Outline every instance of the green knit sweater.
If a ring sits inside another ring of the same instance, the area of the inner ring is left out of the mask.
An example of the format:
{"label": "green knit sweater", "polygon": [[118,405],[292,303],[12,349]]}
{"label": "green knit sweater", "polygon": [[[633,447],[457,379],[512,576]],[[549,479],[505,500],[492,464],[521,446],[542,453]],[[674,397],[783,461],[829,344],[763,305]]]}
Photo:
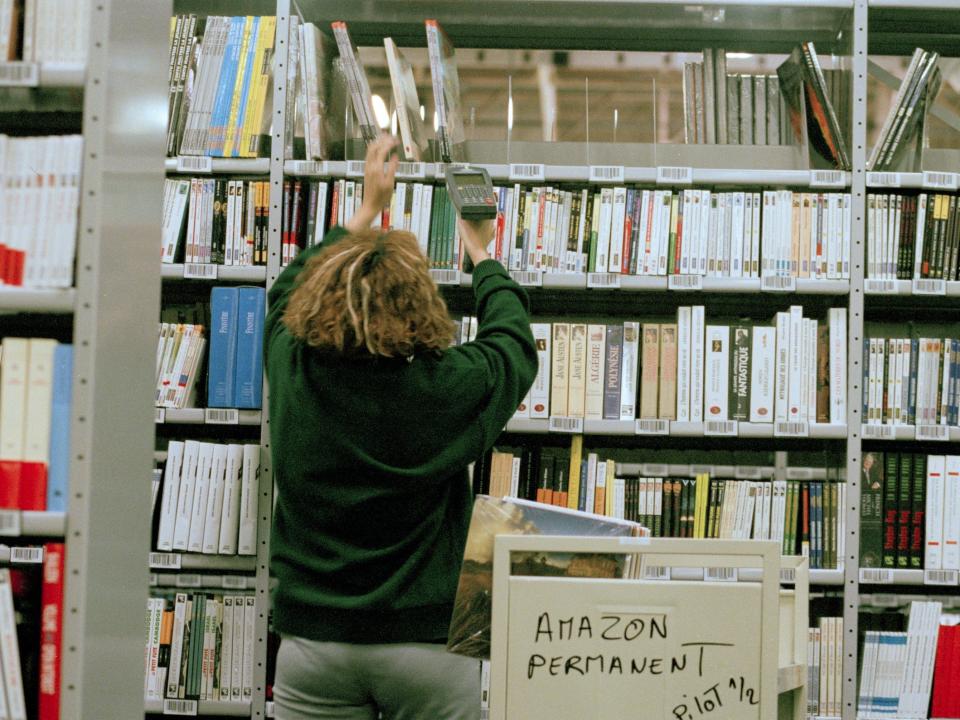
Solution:
{"label": "green knit sweater", "polygon": [[494,260],[482,261],[472,273],[479,327],[476,341],[436,354],[417,355],[411,363],[401,359],[348,358],[319,352],[291,336],[281,318],[304,263],[347,232],[335,227],[320,246],[301,253],[271,287],[265,337],[265,365],[268,378],[272,465],[278,493],[271,539],[271,570],[277,581],[273,599],[276,630],[314,640],[362,643],[426,642],[446,640],[472,504],[466,466],[491,447],[533,382],[538,360],[528,318],[526,294]]}

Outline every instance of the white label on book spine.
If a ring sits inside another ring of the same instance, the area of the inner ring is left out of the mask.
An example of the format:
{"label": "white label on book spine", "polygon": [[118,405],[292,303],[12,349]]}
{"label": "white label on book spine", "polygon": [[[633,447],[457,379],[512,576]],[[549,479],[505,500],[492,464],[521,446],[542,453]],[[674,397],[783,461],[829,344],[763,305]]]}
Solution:
{"label": "white label on book spine", "polygon": [[838,170],[812,170],[810,178],[810,187],[822,187],[841,188],[845,187],[845,172]]}
{"label": "white label on book spine", "polygon": [[0,63],[0,86],[11,87],[36,87],[39,83],[39,65],[35,63],[13,62]]}
{"label": "white label on book spine", "polygon": [[791,422],[778,422],[774,424],[774,437],[809,437],[809,423],[805,421],[793,421]]}
{"label": "white label on book spine", "polygon": [[914,279],[912,282],[912,293],[915,295],[946,295],[946,281],[942,279]]}
{"label": "white label on book spine", "polygon": [[866,279],[864,282],[864,291],[868,294],[886,294],[895,293],[897,289],[897,282],[894,280],[890,280]]}
{"label": "white label on book spine", "polygon": [[769,276],[761,278],[761,290],[765,292],[776,292],[787,293],[796,292],[796,278],[792,276],[787,277],[779,276]]}
{"label": "white label on book spine", "polygon": [[239,425],[239,410],[235,408],[206,408],[204,411],[204,420],[205,424],[212,424],[235,425]]}
{"label": "white label on book spine", "polygon": [[592,164],[589,168],[589,182],[594,183],[623,183],[625,174],[624,166],[593,166]]}
{"label": "white label on book spine", "polygon": [[669,420],[653,419],[637,419],[635,422],[635,434],[640,435],[660,435],[662,436],[669,435],[670,427]]}
{"label": "white label on book spine", "polygon": [[436,284],[441,285],[460,285],[461,281],[461,272],[458,270],[442,269],[431,269],[430,274]]}
{"label": "white label on book spine", "polygon": [[218,275],[218,265],[210,263],[184,263],[183,279],[217,280]]}
{"label": "white label on book spine", "polygon": [[614,273],[595,273],[587,273],[587,287],[601,289],[620,289],[620,274]]}
{"label": "white label on book spine", "polygon": [[796,582],[796,568],[781,568],[779,574],[781,583],[791,583],[791,584]]}
{"label": "white label on book spine", "polygon": [[549,431],[560,433],[583,434],[583,418],[556,416],[549,417]]}
{"label": "white label on book spine", "polygon": [[222,577],[222,587],[225,589],[246,589],[247,583],[245,576],[235,575],[226,575]]}
{"label": "white label on book spine", "polygon": [[888,425],[867,424],[862,426],[862,437],[870,439],[892,440],[896,438],[896,427]]}
{"label": "white label on book spine", "polygon": [[329,175],[329,167],[327,161],[304,160],[299,160],[293,162],[293,174],[304,176],[324,176]]}
{"label": "white label on book spine", "polygon": [[164,699],[163,704],[163,715],[197,716],[198,712],[198,700],[193,700]]}
{"label": "white label on book spine", "polygon": [[656,184],[682,184],[689,185],[693,183],[693,167],[686,167],[663,166],[657,167]]}
{"label": "white label on book spine", "polygon": [[10,552],[10,560],[11,564],[42,564],[44,555],[43,551],[43,547],[11,547]]}
{"label": "white label on book spine", "polygon": [[542,164],[510,164],[509,169],[509,180],[514,182],[519,181],[545,181],[545,166]]}
{"label": "white label on book spine", "polygon": [[924,585],[941,585],[954,586],[958,585],[958,570],[938,570],[924,569]]}
{"label": "white label on book spine", "polygon": [[181,555],[177,553],[150,552],[149,557],[148,564],[151,569],[181,569]]}
{"label": "white label on book spine", "polygon": [[709,567],[704,569],[704,581],[709,582],[738,582],[738,569],[725,567]]}
{"label": "white label on book spine", "polygon": [[958,174],[950,172],[941,172],[923,171],[922,182],[923,187],[927,189],[958,190]]}
{"label": "white label on book spine", "polygon": [[190,573],[188,574],[181,574],[176,577],[175,585],[179,588],[197,588],[201,587],[203,583],[203,579],[201,575],[196,573]]}
{"label": "white label on book spine", "polygon": [[893,584],[894,581],[893,570],[887,569],[883,569],[861,568],[859,572],[859,579],[860,583],[871,584]]}
{"label": "white label on book spine", "polygon": [[543,273],[538,271],[510,271],[511,278],[520,285],[524,287],[542,287],[543,283]]}
{"label": "white label on book spine", "polygon": [[671,568],[662,566],[656,566],[646,565],[644,568],[643,579],[652,580],[671,580]]}
{"label": "white label on book spine", "polygon": [[703,289],[702,276],[698,275],[668,275],[668,289],[678,291],[698,291]]}
{"label": "white label on book spine", "polygon": [[867,172],[867,185],[870,187],[876,187],[899,188],[901,185],[901,178],[899,173],[889,172]]}
{"label": "white label on book spine", "polygon": [[949,441],[949,427],[945,425],[938,425],[925,424],[916,426],[915,440],[923,440],[943,442]]}
{"label": "white label on book spine", "polygon": [[436,167],[436,179],[444,179],[446,175],[447,170],[454,170],[467,169],[470,167],[469,163],[452,163],[446,164],[442,163],[438,163]]}
{"label": "white label on book spine", "polygon": [[159,408],[155,408],[155,424],[165,424],[165,408],[157,407]]}
{"label": "white label on book spine", "polygon": [[426,164],[422,162],[399,162],[397,168],[395,177],[406,179],[424,179],[426,176]]}
{"label": "white label on book spine", "polygon": [[21,513],[17,510],[0,510],[0,536],[21,536]]}
{"label": "white label on book spine", "polygon": [[738,421],[721,421],[713,420],[704,422],[704,436],[738,436]]}
{"label": "white label on book spine", "polygon": [[365,173],[365,161],[359,160],[348,160],[346,166],[346,173],[347,177],[363,177]]}
{"label": "white label on book spine", "polygon": [[182,173],[212,173],[212,156],[178,156],[176,168],[177,172]]}

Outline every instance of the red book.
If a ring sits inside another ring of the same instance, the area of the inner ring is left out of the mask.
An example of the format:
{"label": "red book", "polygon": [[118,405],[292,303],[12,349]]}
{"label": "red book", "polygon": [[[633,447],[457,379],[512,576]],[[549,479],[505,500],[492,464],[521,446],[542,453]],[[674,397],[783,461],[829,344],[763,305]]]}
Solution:
{"label": "red book", "polygon": [[47,484],[47,463],[23,461],[19,463],[19,491],[18,506],[20,510],[37,511],[42,511],[46,509]]}
{"label": "red book", "polygon": [[931,713],[932,718],[948,718],[952,716],[953,708],[951,701],[952,687],[958,683],[951,677],[954,664],[956,645],[956,638],[955,627],[940,625],[938,634],[934,668]]}
{"label": "red book", "polygon": [[47,543],[44,548],[43,580],[41,594],[40,674],[39,679],[38,720],[60,720],[60,696],[63,604],[64,543]]}
{"label": "red book", "polygon": [[20,509],[20,488],[21,482],[20,461],[0,461],[0,508],[13,509]]}

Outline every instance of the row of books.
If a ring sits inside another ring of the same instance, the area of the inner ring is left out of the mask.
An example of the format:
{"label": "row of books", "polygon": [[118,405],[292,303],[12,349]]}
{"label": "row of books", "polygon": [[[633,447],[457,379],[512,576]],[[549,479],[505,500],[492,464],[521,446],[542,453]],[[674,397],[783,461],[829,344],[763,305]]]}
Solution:
{"label": "row of books", "polygon": [[952,281],[960,278],[960,211],[957,206],[958,195],[937,193],[870,193],[867,204],[867,279],[917,279],[928,278]]}
{"label": "row of books", "polygon": [[196,406],[196,391],[197,379],[202,371],[202,360],[207,342],[204,325],[185,323],[174,323],[160,322],[158,330],[158,341],[156,367],[156,406],[166,408],[183,408]]}
{"label": "row of books", "polygon": [[78,215],[83,138],[78,135],[15,137],[0,135],[0,206],[3,210],[4,221],[0,225],[0,282],[5,285],[44,288],[64,288],[72,286]]}
{"label": "row of books", "polygon": [[266,265],[268,236],[269,182],[202,178],[170,179],[165,180],[162,237],[162,263],[209,263],[230,266]]}
{"label": "row of books", "polygon": [[207,403],[208,407],[222,408],[260,409],[262,405],[263,345],[266,293],[263,287],[214,287],[211,292],[211,320]]}
{"label": "row of books", "polygon": [[[861,657],[860,682],[857,703],[858,717],[870,720],[877,718],[945,718],[956,716],[941,714],[939,705],[951,684],[955,684],[952,669],[940,665],[941,652],[938,645],[942,604],[934,601],[913,601],[910,606],[907,632],[867,630]],[[927,715],[933,699],[933,715]]]}
{"label": "row of books", "polygon": [[86,60],[91,9],[88,3],[75,0],[0,0],[0,62],[9,61],[71,63],[83,64]]}
{"label": "row of books", "polygon": [[159,552],[179,551],[218,555],[256,555],[257,515],[260,479],[260,445],[222,444],[189,440],[183,441],[171,440],[168,445],[167,458],[163,469],[162,484],[157,494],[159,498],[155,547]]}
{"label": "row of books", "polygon": [[706,324],[704,306],[680,306],[676,323],[628,322],[606,325],[534,322],[531,326],[538,350],[539,368],[534,384],[515,415],[533,418],[559,417],[626,420],[643,419],[688,422],[718,421],[844,423],[846,415],[846,316],[843,308],[830,308],[827,323],[803,317],[800,305],[776,314],[775,326],[746,324]]}
{"label": "row of books", "polygon": [[69,449],[73,356],[73,346],[45,338],[27,338],[5,337],[0,345],[0,508],[40,511],[66,511],[69,472]]}
{"label": "row of books", "polygon": [[860,566],[866,568],[923,569],[929,571],[960,571],[960,456],[886,452],[882,453],[865,452],[862,461],[862,484],[860,510]]}
{"label": "row of books", "polygon": [[65,547],[63,543],[48,543],[39,548],[26,548],[42,552],[42,563],[22,565],[11,568],[0,568],[0,717],[12,720],[60,720],[60,694]]}
{"label": "row of books", "polygon": [[839,717],[841,713],[842,685],[843,679],[842,667],[843,651],[843,617],[820,617],[816,628],[808,628],[807,649],[807,717]]}
{"label": "row of books", "polygon": [[255,598],[252,594],[235,595],[179,592],[152,597],[147,600],[147,626],[144,695],[147,701],[164,699],[221,702],[250,702],[253,691],[253,671],[256,653],[255,620],[256,613]]}
{"label": "row of books", "polygon": [[191,14],[171,17],[170,34],[169,96],[167,155],[204,155],[228,157],[257,157],[261,147],[261,135],[268,133],[271,103],[267,91],[270,84],[276,20],[274,16],[210,16],[203,19]]}
{"label": "row of books", "polygon": [[882,337],[869,337],[864,339],[863,390],[863,417],[867,424],[888,425],[920,425],[957,426],[960,422],[960,340],[955,338],[907,337],[894,338]]}

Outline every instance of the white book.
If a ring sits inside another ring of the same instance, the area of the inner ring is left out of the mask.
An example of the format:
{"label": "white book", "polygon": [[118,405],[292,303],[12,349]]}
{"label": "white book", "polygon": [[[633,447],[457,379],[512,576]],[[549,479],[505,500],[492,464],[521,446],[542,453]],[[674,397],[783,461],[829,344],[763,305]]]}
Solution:
{"label": "white book", "polygon": [[761,527],[759,539],[766,540],[771,539],[771,527],[772,497],[773,487],[772,482],[767,481],[762,483],[762,500]]}
{"label": "white book", "polygon": [[635,321],[625,321],[624,326],[624,334],[621,371],[621,391],[620,420],[632,420],[638,415],[636,406],[638,394],[637,389],[638,368],[640,357],[640,323]]}
{"label": "white book", "polygon": [[927,201],[927,193],[920,193],[917,199],[916,208],[915,246],[914,257],[913,279],[920,279],[921,277],[926,213]]}
{"label": "white book", "polygon": [[173,550],[187,551],[194,498],[194,491],[197,481],[198,466],[201,442],[187,440],[184,444],[183,458],[180,475],[180,484],[176,519],[172,546]]}
{"label": "white book", "polygon": [[787,485],[786,480],[774,480],[772,484],[771,525],[770,539],[782,543],[784,535],[784,531],[786,492]]}
{"label": "white book", "polygon": [[154,700],[161,700],[163,696],[163,687],[159,683],[159,669],[158,665],[162,623],[162,619],[165,602],[163,598],[150,598],[148,602],[150,623],[149,628],[147,666],[145,689],[145,699]]}
{"label": "white book", "polygon": [[515,498],[519,496],[519,486],[521,467],[521,457],[517,456],[513,458],[511,471],[510,490],[510,496]]}
{"label": "white book", "polygon": [[[703,243],[706,238],[704,229],[702,225],[703,219],[703,205],[705,201],[705,191],[699,190],[691,190],[691,204],[690,247],[689,268],[687,272],[694,275],[700,274],[700,261]],[[706,221],[709,222],[709,214]]]}
{"label": "white book", "polygon": [[817,417],[817,373],[818,351],[818,320],[810,319],[805,322],[807,326],[808,360],[808,373],[806,377],[807,389],[807,419],[810,424],[816,423]]}
{"label": "white book", "polygon": [[840,247],[841,243],[842,209],[840,202],[840,193],[828,193],[827,198],[829,225],[829,241],[827,245],[827,279],[839,279],[839,269],[841,252]]}
{"label": "white book", "polygon": [[202,552],[206,554],[217,554],[219,549],[219,540],[224,499],[225,495],[228,446],[221,444],[216,444],[213,448],[212,462],[210,474],[210,487],[208,491],[207,507],[203,535]]}
{"label": "white book", "polygon": [[585,498],[585,507],[587,512],[593,512],[595,506],[597,481],[598,475],[598,466],[606,467],[604,463],[600,463],[596,453],[587,453],[587,484]]}
{"label": "white book", "polygon": [[788,421],[789,390],[790,376],[789,372],[790,366],[790,312],[778,312],[776,316],[775,372],[774,401],[774,422],[784,422]]}
{"label": "white book", "polygon": [[568,416],[569,375],[570,363],[570,323],[558,323],[552,324],[552,356],[550,386],[550,416]]}
{"label": "white book", "polygon": [[[830,308],[828,312],[829,334],[830,420],[831,424],[847,424],[847,385],[846,381],[847,365],[847,346],[846,313],[845,308]],[[909,361],[905,366],[909,374]],[[906,350],[909,357],[909,343]]]}
{"label": "white book", "polygon": [[226,595],[223,599],[223,620],[221,630],[221,644],[219,668],[220,672],[219,681],[219,690],[220,698],[225,701],[231,699],[232,683],[233,630],[234,614],[234,596]]}
{"label": "white book", "polygon": [[585,401],[587,365],[587,325],[582,323],[571,323],[570,328],[569,353],[570,354],[569,369],[568,405],[567,416],[583,418],[585,414]]}
{"label": "white book", "polygon": [[613,209],[611,223],[608,267],[607,272],[620,273],[622,268],[621,262],[625,224],[627,188],[623,187],[615,187],[613,194]]}
{"label": "white book", "polygon": [[551,349],[552,332],[551,323],[531,323],[531,329],[535,342],[539,359],[538,369],[535,379],[530,391],[530,417],[534,419],[541,419],[548,418],[550,414],[550,390],[552,366]]}
{"label": "white book", "polygon": [[960,570],[960,455],[946,455],[945,460],[945,476],[943,522],[943,562],[942,566],[944,570]]}
{"label": "white book", "polygon": [[243,446],[243,463],[241,485],[241,508],[238,538],[238,555],[256,555],[257,523],[260,481],[260,445],[248,444]]}
{"label": "white book", "polygon": [[706,421],[717,420],[725,421],[729,419],[728,389],[729,385],[729,354],[730,328],[726,325],[707,325],[705,336],[705,377],[704,400],[704,417]]}
{"label": "white book", "polygon": [[172,551],[174,529],[177,517],[177,505],[179,496],[181,468],[184,454],[184,442],[171,440],[168,444],[167,455],[164,472],[163,488],[161,498],[161,508],[158,527],[157,546],[159,551]]}
{"label": "white book", "polygon": [[28,360],[23,461],[49,464],[50,456],[49,449],[52,406],[52,392],[54,352],[58,343],[54,340],[43,338],[30,338],[28,345],[29,362]]}
{"label": "white book", "polygon": [[596,256],[595,271],[599,273],[608,272],[609,266],[609,257],[614,195],[614,189],[606,187],[600,190],[600,213]]}
{"label": "white book", "polygon": [[731,268],[730,273],[731,277],[741,277],[745,276],[743,267],[744,259],[743,253],[744,241],[744,192],[735,192],[731,193],[732,203],[730,208],[731,216]]}
{"label": "white book", "polygon": [[789,313],[790,323],[789,328],[788,410],[787,420],[796,421],[801,419],[805,403],[802,391],[803,386],[802,363],[802,353],[803,349],[802,336],[802,306],[791,306]]}
{"label": "white book", "polygon": [[606,329],[604,325],[596,324],[590,324],[587,328],[587,362],[585,404],[585,419],[598,420],[603,418],[604,375],[605,343]]}
{"label": "white book", "polygon": [[761,270],[761,239],[762,231],[761,210],[762,206],[761,193],[753,192],[753,203],[751,229],[751,277],[759,277]]}
{"label": "white book", "polygon": [[27,720],[26,709],[21,668],[10,569],[0,567],[0,658],[2,662],[4,686],[7,703],[7,712],[10,720]]}
{"label": "white book", "polygon": [[941,455],[929,455],[927,459],[926,498],[925,514],[926,532],[924,563],[924,568],[928,570],[940,570],[944,568],[943,561],[944,523],[944,510],[946,502],[946,457]]}
{"label": "white book", "polygon": [[776,208],[775,203],[776,191],[763,191],[762,235],[762,249],[761,276],[765,277],[775,274],[776,231],[777,227]]}
{"label": "white book", "polygon": [[[412,204],[411,215],[408,221],[405,217],[406,229],[416,235],[419,230],[421,222],[423,184],[415,182],[412,186]],[[491,253],[494,248],[490,248]],[[418,244],[420,242],[418,237]]]}
{"label": "white book", "polygon": [[708,259],[708,250],[710,235],[713,202],[715,195],[709,190],[701,190],[701,196],[699,226],[700,230],[699,234],[698,247],[699,252],[697,260],[696,274],[703,275],[707,275]]}
{"label": "white book", "polygon": [[680,256],[675,259],[680,274],[689,274],[692,254],[692,249],[695,242],[694,217],[693,204],[694,190],[682,190],[680,196],[680,213],[682,220],[678,228],[678,234],[680,234]]}
{"label": "white book", "polygon": [[252,700],[253,682],[253,673],[256,637],[255,636],[255,616],[256,612],[254,596],[247,596],[245,600],[244,609],[242,685],[242,700],[246,702]]}
{"label": "white book", "polygon": [[677,341],[676,422],[690,422],[690,387],[691,353],[692,348],[691,339],[691,306],[679,306],[677,316]]}
{"label": "white book", "polygon": [[716,193],[711,196],[706,244],[707,263],[705,275],[709,277],[720,276],[722,264],[719,254],[720,243],[718,238],[721,232],[720,227],[720,205],[724,193]]}
{"label": "white book", "polygon": [[5,337],[2,342],[2,356],[0,356],[0,460],[23,461],[29,359],[29,341],[23,338]]}
{"label": "white book", "polygon": [[[580,202],[580,212],[578,221],[577,238],[577,248],[573,260],[573,265],[571,269],[568,259],[568,270],[579,274],[584,272],[584,268],[586,252],[586,247],[589,242],[587,235],[589,229],[586,225],[587,209],[590,198],[590,191],[586,188],[581,191]],[[513,241],[513,234],[509,237]]]}
{"label": "white book", "polygon": [[721,193],[720,198],[718,216],[717,242],[718,272],[719,276],[728,277],[730,273],[730,239],[732,211],[732,193]]}
{"label": "white book", "polygon": [[672,191],[659,191],[659,200],[655,212],[657,216],[656,234],[658,247],[657,256],[657,276],[663,276],[667,275],[669,246],[670,212],[672,201]]}
{"label": "white book", "polygon": [[748,533],[747,539],[764,539],[764,514],[765,510],[764,497],[764,488],[770,484],[766,482],[753,482],[752,496],[752,500],[754,507],[752,521],[752,531]]}
{"label": "white book", "polygon": [[197,470],[191,514],[190,529],[187,548],[188,552],[202,552],[204,535],[204,526],[207,515],[207,501],[211,485],[211,476],[213,460],[214,443],[202,442],[199,450]]}
{"label": "white book", "polygon": [[230,699],[234,702],[242,701],[243,689],[244,649],[245,625],[245,611],[247,596],[237,594],[234,598],[234,606],[232,652],[232,675],[230,685],[231,689]]}
{"label": "white book", "polygon": [[690,344],[691,348],[690,369],[690,422],[702,422],[704,418],[703,414],[705,351],[704,345],[705,325],[705,306],[697,305],[691,308],[691,333]]}
{"label": "white book", "polygon": [[177,698],[180,678],[180,671],[182,662],[184,638],[184,630],[187,617],[188,597],[186,593],[177,593],[175,597],[173,627],[165,697]]}
{"label": "white book", "polygon": [[[518,183],[513,185],[512,194],[513,201],[509,221],[509,230],[504,241],[509,243],[504,252],[505,257],[509,258],[509,269],[515,271],[521,270],[523,266],[523,255],[522,248],[517,248],[516,243],[517,234],[523,230],[518,226],[519,220],[519,211],[521,203],[521,198],[525,195],[521,187]],[[584,215],[586,210],[586,205],[583,209]]]}
{"label": "white book", "polygon": [[775,355],[777,333],[775,328],[755,325],[752,330],[750,405],[750,423],[771,423],[774,417]]}
{"label": "white book", "polygon": [[640,221],[638,230],[637,259],[636,274],[640,276],[651,275],[652,228],[653,190],[638,190],[641,204]]}
{"label": "white book", "polygon": [[873,696],[875,689],[876,663],[878,651],[877,631],[867,631],[864,643],[857,708],[858,716],[865,717],[873,711]]}
{"label": "white book", "polygon": [[215,650],[215,630],[214,625],[217,620],[217,603],[214,597],[207,597],[203,610],[203,616],[199,619],[202,623],[201,670],[199,700],[212,700],[212,656]]}

